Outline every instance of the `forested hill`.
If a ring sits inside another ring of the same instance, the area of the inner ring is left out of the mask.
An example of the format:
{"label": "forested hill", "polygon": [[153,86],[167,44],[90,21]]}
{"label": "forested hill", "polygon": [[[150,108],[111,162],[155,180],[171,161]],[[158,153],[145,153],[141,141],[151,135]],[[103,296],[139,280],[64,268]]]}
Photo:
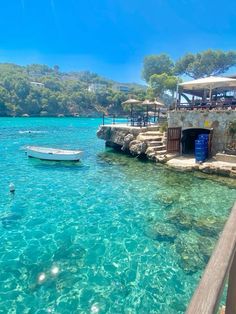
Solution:
{"label": "forested hill", "polygon": [[103,113],[110,114],[123,114],[123,109],[121,103],[129,98],[130,95],[144,100],[146,91],[144,86],[136,84],[125,84],[116,82],[103,78],[96,74],[87,71],[83,72],[60,72],[58,65],[51,68],[45,65],[36,64],[25,66],[21,66],[13,64],[3,63],[0,66],[0,116],[20,116],[24,115],[37,116],[56,116],[60,115],[71,116],[75,115],[84,116],[97,116]]}

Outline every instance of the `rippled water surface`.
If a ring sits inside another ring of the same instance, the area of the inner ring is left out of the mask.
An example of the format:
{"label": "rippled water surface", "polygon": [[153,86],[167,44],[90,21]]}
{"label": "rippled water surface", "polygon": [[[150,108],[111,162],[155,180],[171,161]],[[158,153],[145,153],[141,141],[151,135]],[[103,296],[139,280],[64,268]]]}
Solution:
{"label": "rippled water surface", "polygon": [[[210,254],[236,196],[236,191],[228,180],[217,182],[199,174],[175,173],[162,166],[151,163],[146,163],[104,148],[104,142],[96,138],[96,130],[101,121],[97,119],[63,118],[0,118],[0,240],[0,313],[128,313],[183,313],[206,264]],[[25,145],[38,145],[83,150],[81,163],[65,163],[41,161],[27,158],[24,151]],[[8,187],[11,181],[16,185],[15,196],[10,195]]]}

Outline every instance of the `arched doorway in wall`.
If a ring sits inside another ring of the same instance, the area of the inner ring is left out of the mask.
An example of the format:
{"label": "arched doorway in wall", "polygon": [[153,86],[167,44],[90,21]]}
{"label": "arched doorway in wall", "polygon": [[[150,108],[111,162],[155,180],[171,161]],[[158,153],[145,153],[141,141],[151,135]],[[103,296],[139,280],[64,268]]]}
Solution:
{"label": "arched doorway in wall", "polygon": [[183,129],[182,131],[181,144],[182,150],[182,154],[186,155],[187,154],[194,154],[195,148],[195,141],[198,137],[198,135],[203,134],[209,134],[209,152],[211,152],[211,147],[212,129],[204,128],[190,128],[186,129]]}

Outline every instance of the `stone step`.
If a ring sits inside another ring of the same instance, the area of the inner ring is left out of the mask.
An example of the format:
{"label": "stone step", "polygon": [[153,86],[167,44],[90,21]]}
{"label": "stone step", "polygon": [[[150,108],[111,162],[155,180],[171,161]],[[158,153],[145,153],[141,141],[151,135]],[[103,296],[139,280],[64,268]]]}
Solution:
{"label": "stone step", "polygon": [[147,144],[153,145],[158,144],[156,145],[161,144],[162,144],[162,140],[151,140],[147,142],[149,143]]}
{"label": "stone step", "polygon": [[157,134],[155,133],[163,134],[163,132],[162,132],[158,130],[159,131],[148,131],[143,133],[148,134]]}
{"label": "stone step", "polygon": [[215,159],[218,161],[233,163],[236,163],[236,155],[232,155],[220,153],[218,153],[215,155]]}
{"label": "stone step", "polygon": [[149,147],[158,147],[163,146],[163,142],[161,141],[151,141],[153,142],[149,141],[147,143],[148,148]]}
{"label": "stone step", "polygon": [[167,154],[167,150],[166,149],[164,150],[156,151],[156,155],[166,155]]}
{"label": "stone step", "polygon": [[160,153],[158,152],[162,151],[160,152],[165,151],[166,153],[166,146],[165,145],[161,145],[163,146],[152,147],[153,151]]}
{"label": "stone step", "polygon": [[146,131],[148,132],[143,132],[139,134],[142,135],[147,136],[156,135],[154,136],[158,135],[163,136],[163,133],[158,131]]}
{"label": "stone step", "polygon": [[150,158],[150,159],[155,157],[156,156],[155,152],[149,152],[151,153],[146,153],[147,157]]}
{"label": "stone step", "polygon": [[148,147],[145,153],[146,153],[146,155],[150,156],[151,155],[155,155],[156,153],[154,149],[152,148],[154,147]]}
{"label": "stone step", "polygon": [[137,138],[137,140],[142,141],[146,141],[144,142],[149,141],[161,141],[162,139],[163,138],[157,135],[157,136],[152,135],[148,136],[144,136],[140,134],[139,134]]}
{"label": "stone step", "polygon": [[161,146],[159,147],[148,147],[145,153],[148,155],[152,153],[159,154],[157,155],[165,154],[167,153],[166,148],[166,146]]}

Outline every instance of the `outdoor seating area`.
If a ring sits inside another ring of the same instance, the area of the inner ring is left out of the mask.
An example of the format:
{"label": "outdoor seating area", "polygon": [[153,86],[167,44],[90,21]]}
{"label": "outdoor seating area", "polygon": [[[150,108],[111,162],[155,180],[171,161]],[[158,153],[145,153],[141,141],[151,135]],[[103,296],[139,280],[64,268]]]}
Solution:
{"label": "outdoor seating area", "polygon": [[128,122],[131,126],[133,126],[144,127],[152,124],[157,122],[158,118],[157,116],[152,117],[150,116],[144,115],[140,115],[136,116],[134,115],[132,116],[131,116]]}
{"label": "outdoor seating area", "polygon": [[151,101],[147,99],[142,102],[142,101],[134,99],[129,99],[121,104],[128,106],[130,110],[130,114],[128,118],[128,123],[130,126],[141,127],[145,127],[152,124],[156,124],[158,121],[160,114],[160,112],[161,108],[165,107],[165,105],[155,99],[154,101]]}
{"label": "outdoor seating area", "polygon": [[175,104],[175,109],[180,110],[202,110],[206,109],[211,110],[236,110],[236,79],[232,78],[222,77],[216,77],[212,76],[178,84],[176,106]]}
{"label": "outdoor seating area", "polygon": [[211,102],[207,101],[207,102],[199,100],[197,100],[191,103],[183,102],[179,105],[177,105],[177,109],[192,110],[202,110],[206,109],[211,110],[235,110],[236,108],[236,99],[232,99],[232,100],[227,99],[225,100],[218,100],[216,101],[212,100]]}

